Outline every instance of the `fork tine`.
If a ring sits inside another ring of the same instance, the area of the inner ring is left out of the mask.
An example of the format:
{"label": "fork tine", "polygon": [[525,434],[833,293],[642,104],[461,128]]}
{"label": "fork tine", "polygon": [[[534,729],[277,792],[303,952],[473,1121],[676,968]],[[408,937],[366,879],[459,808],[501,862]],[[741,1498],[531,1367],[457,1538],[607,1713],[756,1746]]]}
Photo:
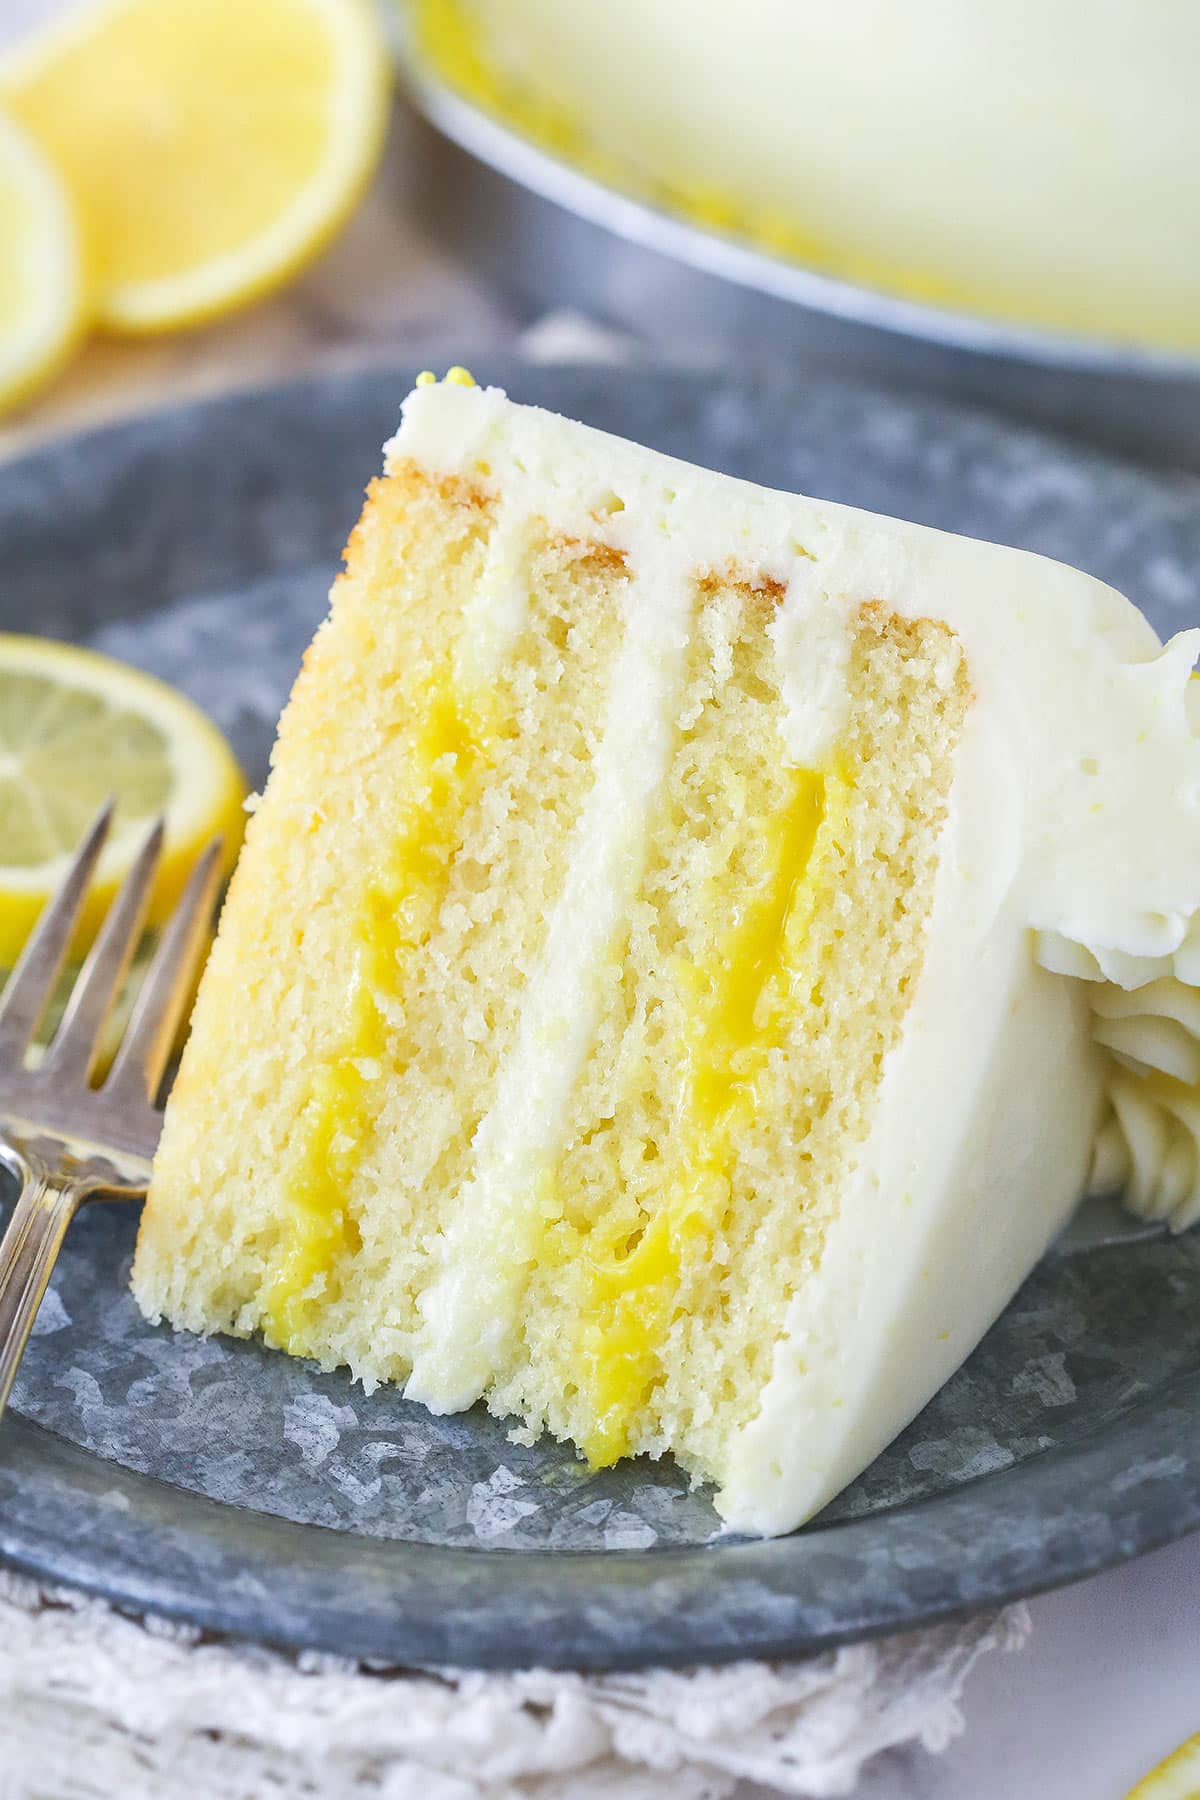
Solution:
{"label": "fork tine", "polygon": [[15,1061],[22,1059],[45,1009],[65,956],[112,819],[114,801],[107,801],[83,840],[57,893],[44,909],[11,974],[0,999],[0,1059]]}
{"label": "fork tine", "polygon": [[160,818],[152,828],[134,862],[77,979],[43,1067],[70,1076],[89,1077],[96,1055],[101,1033],[137,945],[146,914],[164,837],[164,822]]}
{"label": "fork tine", "polygon": [[143,1096],[153,1101],[162,1078],[203,945],[219,882],[221,838],[212,841],[194,868],[164,932],[143,983],[126,1032],[103,1090],[113,1092],[132,1081]]}

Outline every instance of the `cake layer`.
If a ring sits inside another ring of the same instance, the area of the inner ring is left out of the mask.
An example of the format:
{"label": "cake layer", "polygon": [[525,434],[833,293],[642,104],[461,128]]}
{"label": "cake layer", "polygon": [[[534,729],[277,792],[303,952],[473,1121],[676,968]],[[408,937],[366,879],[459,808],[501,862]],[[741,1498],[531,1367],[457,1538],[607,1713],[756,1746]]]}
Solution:
{"label": "cake layer", "polygon": [[1191,0],[1142,0],[1135,6],[1079,0],[841,0],[754,0],[697,10],[691,0],[608,0],[604,6],[564,5],[558,0],[411,0],[420,49],[441,76],[542,144],[619,187],[812,267],[918,300],[1039,327],[1195,352],[1200,346],[1200,119],[1194,88],[1200,60],[1200,13]]}
{"label": "cake layer", "polygon": [[[447,1410],[474,1402],[573,1439],[593,1464],[667,1448],[719,1487],[718,1506],[736,1526],[774,1532],[799,1523],[856,1473],[950,1374],[1014,1290],[1082,1192],[1099,1128],[1144,1169],[1154,1152],[1125,1095],[1164,1121],[1190,1100],[1200,891],[1200,755],[1184,699],[1197,633],[1164,649],[1126,601],[1086,577],[1035,558],[728,481],[477,390],[445,385],[413,393],[284,718],[267,791],[251,822],[167,1120],[133,1275],[143,1309],[191,1328],[245,1331]],[[1180,1194],[1180,1140],[1161,1125],[1162,1168],[1141,1197]]]}
{"label": "cake layer", "polygon": [[[479,594],[500,591],[512,549],[500,511],[477,490],[408,471],[377,487],[338,591],[336,629],[325,627],[308,654],[276,751],[270,798],[247,828],[256,849],[236,875],[174,1107],[179,1123],[158,1160],[163,1204],[149,1212],[139,1265],[179,1280],[177,1219],[163,1170],[210,1165],[216,1176],[204,1225],[222,1246],[201,1284],[190,1283],[168,1306],[184,1323],[263,1333],[280,1348],[350,1365],[371,1380],[404,1376],[424,1263],[422,1196],[429,1182],[459,1182],[517,1018],[513,973],[537,960],[571,825],[584,797],[617,626],[616,614],[601,612],[596,643],[572,656],[573,717],[564,719],[555,701],[568,625],[562,604],[613,575],[612,558],[597,569],[581,544],[552,544],[525,521],[519,605],[511,605],[503,674],[481,686],[472,620]],[[202,1047],[204,1008],[235,1021],[239,1055]],[[201,1108],[228,1121],[216,1163],[208,1157]]]}
{"label": "cake layer", "polygon": [[[697,666],[684,705],[685,727],[658,813],[647,875],[623,950],[624,980],[611,999],[599,1054],[566,1116],[552,1190],[563,1214],[547,1230],[521,1300],[521,1342],[488,1402],[576,1440],[594,1463],[670,1445],[685,1464],[723,1482],[727,1447],[756,1411],[790,1296],[820,1264],[823,1241],[873,1119],[881,1070],[899,1035],[921,965],[935,860],[956,743],[968,699],[961,661],[941,627],[897,621],[869,607],[854,625],[847,678],[853,708],[825,773],[791,769],[780,757],[776,657],[760,615],[778,602],[768,592],[717,586],[699,615]],[[731,655],[729,679],[713,680],[713,650]]]}

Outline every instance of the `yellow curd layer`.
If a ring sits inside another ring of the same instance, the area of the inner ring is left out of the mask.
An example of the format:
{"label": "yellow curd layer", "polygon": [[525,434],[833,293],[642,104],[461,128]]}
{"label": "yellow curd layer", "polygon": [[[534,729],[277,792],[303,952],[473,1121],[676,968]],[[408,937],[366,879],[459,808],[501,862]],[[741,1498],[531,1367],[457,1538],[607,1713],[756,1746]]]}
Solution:
{"label": "yellow curd layer", "polygon": [[709,966],[680,971],[689,991],[687,1035],[690,1045],[672,1139],[658,1148],[666,1197],[631,1248],[628,1215],[592,1231],[581,1250],[588,1274],[580,1309],[584,1322],[578,1350],[579,1387],[589,1400],[595,1424],[580,1446],[592,1467],[609,1466],[629,1451],[632,1421],[661,1373],[660,1355],[674,1316],[684,1267],[707,1253],[730,1202],[738,1136],[753,1124],[759,1102],[758,1087],[770,1056],[784,1042],[790,984],[804,978],[807,926],[818,901],[822,835],[834,830],[847,786],[842,774],[795,770],[789,804],[765,825],[767,876],[731,924]]}
{"label": "yellow curd layer", "polygon": [[287,1182],[293,1217],[291,1234],[263,1300],[264,1331],[271,1342],[293,1354],[309,1354],[309,1313],[337,1261],[359,1249],[360,1238],[345,1198],[374,1126],[373,1086],[388,1050],[387,1002],[400,997],[405,962],[427,938],[435,922],[462,819],[489,764],[489,728],[482,706],[465,701],[448,666],[432,684],[430,703],[412,745],[409,763],[410,794],[381,872],[366,890],[354,928],[354,961],[345,1004],[346,1030],[343,1043],[316,1071],[296,1132]]}

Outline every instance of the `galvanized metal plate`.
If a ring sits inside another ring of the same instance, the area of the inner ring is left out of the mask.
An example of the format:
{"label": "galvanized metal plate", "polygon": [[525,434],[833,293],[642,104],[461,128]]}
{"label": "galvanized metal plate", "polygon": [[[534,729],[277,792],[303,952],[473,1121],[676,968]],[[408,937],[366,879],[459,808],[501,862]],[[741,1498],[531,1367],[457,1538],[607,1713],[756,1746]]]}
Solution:
{"label": "galvanized metal plate", "polygon": [[[137,1212],[117,1205],[92,1207],[74,1226],[0,1435],[0,1556],[16,1566],[209,1629],[401,1662],[607,1667],[795,1653],[1000,1602],[1099,1568],[1200,1525],[1200,1233],[1175,1240],[1131,1231],[1115,1212],[1095,1211],[1047,1258],[961,1371],[876,1463],[813,1524],[791,1538],[756,1544],[722,1535],[708,1499],[668,1463],[636,1462],[591,1475],[564,1446],[519,1447],[482,1411],[448,1419],[247,1343],[192,1338],[145,1325],[126,1290]],[[262,778],[276,714],[323,605],[338,552],[413,371],[385,369],[226,398],[62,442],[0,471],[0,626],[72,637],[150,667],[190,692],[230,732],[254,779]],[[842,386],[482,362],[478,370],[514,393],[732,472],[1064,556],[1123,586],[1166,632],[1200,617],[1200,495],[1188,483],[1143,475],[971,415]]]}

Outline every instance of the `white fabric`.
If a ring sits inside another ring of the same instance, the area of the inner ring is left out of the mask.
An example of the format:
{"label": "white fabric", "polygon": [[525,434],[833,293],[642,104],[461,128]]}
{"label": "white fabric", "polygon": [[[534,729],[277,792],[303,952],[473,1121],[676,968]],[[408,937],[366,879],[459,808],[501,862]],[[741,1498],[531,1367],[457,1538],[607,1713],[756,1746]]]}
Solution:
{"label": "white fabric", "polygon": [[783,1665],[743,1663],[721,1669],[585,1676],[537,1671],[515,1675],[371,1668],[313,1653],[294,1658],[261,1648],[205,1641],[197,1631],[121,1616],[101,1603],[0,1572],[0,1800],[279,1800],[283,1795],[338,1800],[602,1800],[725,1800],[744,1778],[786,1795],[821,1797],[851,1793],[864,1762],[888,1747],[915,1742],[938,1752],[961,1731],[960,1689],[975,1660],[988,1649],[1017,1649],[1030,1630],[1025,1607]]}

